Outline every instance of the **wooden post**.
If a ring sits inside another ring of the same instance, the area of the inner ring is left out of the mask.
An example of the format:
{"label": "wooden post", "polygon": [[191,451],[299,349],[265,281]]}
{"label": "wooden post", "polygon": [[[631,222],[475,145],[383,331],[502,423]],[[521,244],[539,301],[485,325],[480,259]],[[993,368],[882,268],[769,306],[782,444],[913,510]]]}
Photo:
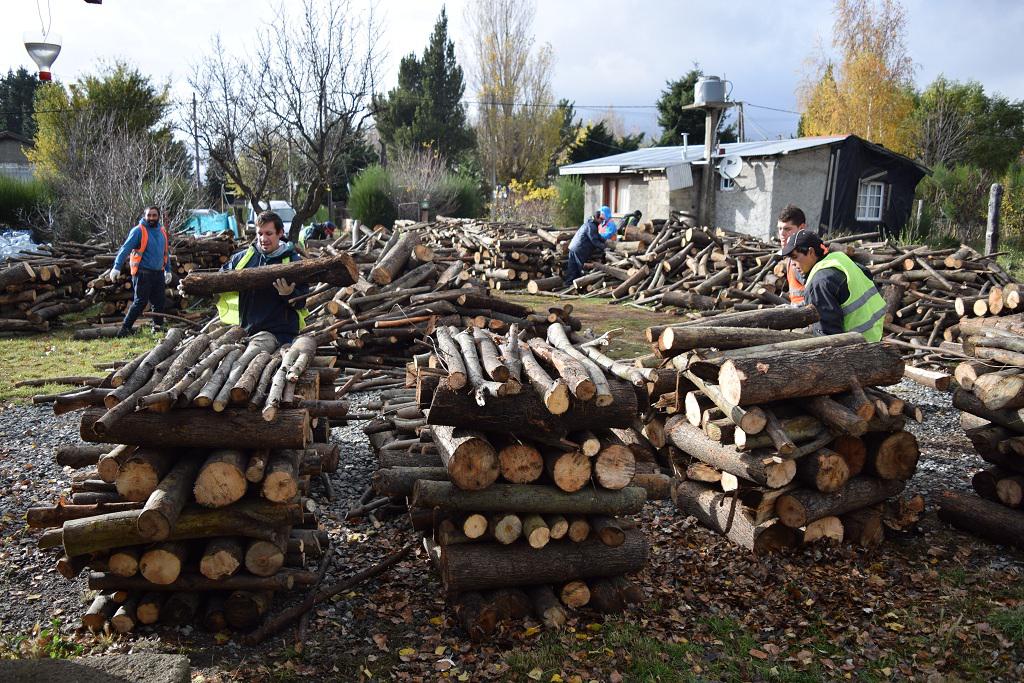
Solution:
{"label": "wooden post", "polygon": [[987,218],[985,248],[985,256],[998,252],[1000,214],[1001,202],[1003,191],[1002,185],[998,183],[993,183],[990,189],[990,193]]}

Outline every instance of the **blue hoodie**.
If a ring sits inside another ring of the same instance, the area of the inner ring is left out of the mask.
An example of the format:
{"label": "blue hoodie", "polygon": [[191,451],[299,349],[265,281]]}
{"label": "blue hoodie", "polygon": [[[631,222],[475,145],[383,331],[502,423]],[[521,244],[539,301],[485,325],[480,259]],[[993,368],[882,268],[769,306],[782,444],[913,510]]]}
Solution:
{"label": "blue hoodie", "polygon": [[164,235],[159,226],[153,228],[145,227],[141,222],[130,230],[125,241],[116,256],[113,267],[120,271],[131,251],[136,250],[141,246],[142,230],[148,231],[147,251],[143,252],[140,267],[149,270],[162,270],[171,271],[170,258],[165,265],[163,260],[165,245]]}
{"label": "blue hoodie", "polygon": [[[263,288],[247,290],[239,292],[239,314],[242,325],[249,334],[264,331],[274,334],[282,344],[292,340],[299,330],[299,320],[296,308],[287,303],[289,298],[309,294],[309,284],[298,284],[292,294],[287,297],[280,296],[272,286]],[[282,263],[287,256],[293,262],[302,259],[290,242],[282,242],[278,249],[270,254],[264,254],[255,243],[244,249],[233,254],[227,263],[222,266],[221,270],[233,270],[247,251],[252,248],[255,252],[245,265],[245,269]]]}

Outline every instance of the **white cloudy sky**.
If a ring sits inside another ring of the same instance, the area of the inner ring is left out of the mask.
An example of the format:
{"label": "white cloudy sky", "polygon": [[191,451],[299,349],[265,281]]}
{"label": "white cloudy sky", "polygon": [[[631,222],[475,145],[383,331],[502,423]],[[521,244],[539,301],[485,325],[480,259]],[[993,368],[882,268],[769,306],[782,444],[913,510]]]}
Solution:
{"label": "white cloudy sky", "polygon": [[[618,107],[628,129],[657,131],[654,104],[667,80],[679,77],[697,61],[707,73],[723,75],[734,83],[733,97],[754,105],[794,111],[804,61],[821,37],[828,43],[832,3],[821,0],[732,1],[713,4],[691,0],[544,0],[538,4],[533,40],[554,46],[554,95],[574,100],[583,115],[597,117],[611,105]],[[63,50],[52,71],[59,80],[70,80],[96,69],[100,60],[128,59],[160,81],[169,81],[177,98],[188,98],[187,74],[218,31],[231,49],[246,50],[272,15],[277,3],[266,0],[106,0],[99,6],[79,0],[2,0],[4,20],[0,26],[0,66],[35,68],[22,45],[24,32],[40,30],[39,9],[45,21],[52,16],[51,31],[63,35]],[[958,80],[978,79],[989,91],[1024,100],[1024,69],[1020,68],[1019,47],[1024,34],[1024,3],[1013,0],[903,0],[908,14],[908,48],[918,66],[917,82],[924,85],[940,73]],[[449,9],[450,33],[457,46],[465,33],[463,16],[468,0],[379,0],[378,9],[384,25],[383,43],[388,53],[383,83],[386,89],[394,86],[399,58],[410,51],[421,52],[443,3]],[[748,136],[753,139],[793,134],[797,118],[794,114],[747,107]],[[298,7],[298,0],[287,0],[290,7]]]}

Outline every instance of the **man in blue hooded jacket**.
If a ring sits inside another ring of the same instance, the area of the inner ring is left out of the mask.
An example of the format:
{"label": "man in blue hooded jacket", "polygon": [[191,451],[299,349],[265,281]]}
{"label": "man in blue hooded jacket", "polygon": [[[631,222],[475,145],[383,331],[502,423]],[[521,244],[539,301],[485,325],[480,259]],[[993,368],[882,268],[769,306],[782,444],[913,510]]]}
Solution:
{"label": "man in blue hooded jacket", "polygon": [[[133,301],[126,314],[117,336],[122,337],[132,334],[134,323],[149,303],[154,313],[162,313],[165,305],[165,287],[170,284],[172,277],[171,265],[169,257],[169,240],[166,230],[160,223],[160,209],[154,205],[146,208],[144,219],[136,226],[131,229],[116,256],[113,266],[107,276],[112,283],[116,282],[127,258],[130,267],[133,289]],[[154,332],[161,328],[161,320],[158,316],[153,324]]]}
{"label": "man in blue hooded jacket", "polygon": [[[290,303],[291,299],[304,296],[309,292],[308,284],[292,284],[279,277],[272,286],[222,294],[218,302],[218,311],[222,322],[240,325],[251,335],[261,332],[268,332],[274,335],[280,345],[293,341],[304,324],[306,312],[301,306]],[[256,220],[257,237],[249,247],[232,255],[221,270],[237,270],[298,261],[302,258],[294,249],[292,243],[282,239],[284,232],[283,221],[277,213],[265,210]]]}
{"label": "man in blue hooded jacket", "polygon": [[566,286],[571,285],[574,280],[583,274],[583,266],[595,252],[599,253],[603,250],[608,239],[615,234],[613,225],[610,221],[612,215],[609,206],[603,206],[578,229],[570,243],[568,257],[565,269],[564,280]]}

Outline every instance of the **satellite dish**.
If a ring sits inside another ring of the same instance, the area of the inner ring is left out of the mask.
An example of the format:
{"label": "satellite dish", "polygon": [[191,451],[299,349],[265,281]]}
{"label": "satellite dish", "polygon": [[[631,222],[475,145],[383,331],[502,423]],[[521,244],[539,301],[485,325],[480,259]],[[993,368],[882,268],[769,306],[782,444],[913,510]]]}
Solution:
{"label": "satellite dish", "polygon": [[40,81],[51,81],[50,68],[56,59],[61,50],[61,38],[58,34],[26,33],[22,36],[25,48],[39,69],[38,76]]}
{"label": "satellite dish", "polygon": [[723,156],[717,167],[719,174],[728,179],[735,179],[741,172],[743,163],[741,155],[735,154]]}

